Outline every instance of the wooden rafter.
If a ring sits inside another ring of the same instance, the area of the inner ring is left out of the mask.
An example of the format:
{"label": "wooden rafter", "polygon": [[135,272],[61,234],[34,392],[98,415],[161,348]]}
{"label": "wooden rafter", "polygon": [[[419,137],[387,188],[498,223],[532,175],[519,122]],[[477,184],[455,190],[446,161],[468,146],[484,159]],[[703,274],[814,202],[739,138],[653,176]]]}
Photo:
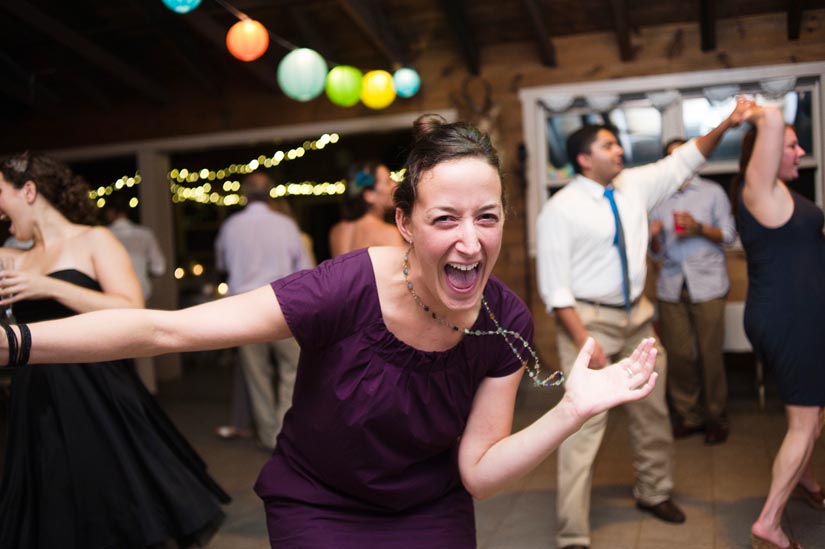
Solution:
{"label": "wooden rafter", "polygon": [[630,31],[629,14],[625,0],[610,0],[610,5],[613,16],[614,24],[620,55],[621,61],[631,61],[633,58],[633,51],[630,38]]}
{"label": "wooden rafter", "polygon": [[446,16],[449,27],[454,33],[458,39],[467,65],[468,70],[472,75],[480,75],[480,55],[477,41],[475,35],[470,27],[465,7],[465,0],[441,0],[442,8]]}
{"label": "wooden rafter", "polygon": [[[290,19],[294,26],[301,41],[299,46],[311,48],[316,51],[329,61],[333,61],[332,48],[329,47],[327,40],[323,38],[317,27],[307,16],[301,5],[290,6],[288,11]],[[345,60],[339,60],[345,63]]]}
{"label": "wooden rafter", "polygon": [[[196,10],[187,14],[183,18],[194,30],[223,50],[226,50],[226,37],[227,29],[215,22],[215,20],[200,10]],[[237,61],[249,72],[272,91],[280,92],[280,88],[277,82],[277,78],[275,72],[269,67],[256,61],[250,62],[245,62]],[[268,52],[265,57],[270,55]]]}
{"label": "wooden rafter", "polygon": [[544,66],[553,67],[557,65],[555,51],[551,37],[544,22],[543,14],[536,0],[523,0],[524,5],[528,13],[528,17],[538,48],[539,55]]}
{"label": "wooden rafter", "polygon": [[159,2],[155,2],[143,0],[129,0],[135,10],[141,14],[149,27],[155,31],[156,40],[169,52],[169,56],[179,61],[184,69],[198,84],[199,89],[208,92],[214,91],[216,87],[212,69],[207,65],[208,61],[191,37],[183,36],[172,23],[173,18],[179,18],[179,16],[172,13]]}
{"label": "wooden rafter", "polygon": [[796,40],[800,37],[803,6],[802,0],[788,0],[787,17],[787,32],[789,40]]}
{"label": "wooden rafter", "polygon": [[35,76],[27,73],[13,58],[4,52],[0,52],[0,69],[5,75],[3,84],[0,88],[0,92],[34,109],[46,107],[53,107],[60,102],[60,97],[37,81]]}
{"label": "wooden rafter", "polygon": [[701,45],[701,51],[711,51],[716,49],[716,43],[715,22],[716,18],[715,11],[715,0],[700,0],[700,23]]}
{"label": "wooden rafter", "polygon": [[376,3],[363,0],[338,0],[339,4],[353,21],[366,35],[372,43],[393,66],[401,66],[409,63],[407,51],[398,40],[397,34],[393,32],[385,15],[378,7]]}
{"label": "wooden rafter", "polygon": [[34,28],[58,42],[107,72],[116,79],[141,93],[152,100],[162,103],[168,101],[168,95],[164,87],[149,78],[119,58],[85,38],[83,36],[24,0],[1,0],[0,5],[5,10]]}

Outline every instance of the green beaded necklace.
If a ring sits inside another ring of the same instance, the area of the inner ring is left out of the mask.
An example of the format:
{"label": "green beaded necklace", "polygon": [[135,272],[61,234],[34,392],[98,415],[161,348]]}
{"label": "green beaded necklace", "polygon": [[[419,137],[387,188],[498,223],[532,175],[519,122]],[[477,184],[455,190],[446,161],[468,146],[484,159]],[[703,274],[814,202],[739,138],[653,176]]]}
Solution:
{"label": "green beaded necklace", "polygon": [[[459,331],[466,335],[480,336],[493,335],[500,335],[507,344],[514,355],[526,370],[527,374],[535,385],[544,387],[561,385],[564,381],[564,374],[560,371],[555,371],[544,379],[540,379],[540,362],[536,352],[518,332],[504,329],[500,326],[494,314],[482,294],[481,301],[484,308],[496,328],[495,330],[473,330],[466,328],[462,328],[450,323],[444,318],[440,317],[427,305],[421,299],[415,291],[413,284],[409,279],[409,255],[413,245],[409,246],[404,256],[402,271],[408,291],[418,306],[424,310],[431,318],[440,324],[454,331]],[[524,359],[517,348],[519,341],[522,349],[526,349],[533,361],[533,367],[528,366],[529,361]]]}

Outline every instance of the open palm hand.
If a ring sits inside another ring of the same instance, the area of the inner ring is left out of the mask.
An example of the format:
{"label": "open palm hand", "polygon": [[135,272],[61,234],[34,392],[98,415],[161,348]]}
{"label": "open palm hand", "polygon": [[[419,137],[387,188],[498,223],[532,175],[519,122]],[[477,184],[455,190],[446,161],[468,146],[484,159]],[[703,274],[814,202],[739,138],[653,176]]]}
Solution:
{"label": "open palm hand", "polygon": [[596,370],[587,367],[595,348],[595,339],[589,338],[581,350],[565,383],[565,397],[583,420],[617,405],[646,397],[655,386],[658,375],[654,370],[657,352],[654,346],[655,340],[651,338],[644,339],[629,357],[602,369]]}

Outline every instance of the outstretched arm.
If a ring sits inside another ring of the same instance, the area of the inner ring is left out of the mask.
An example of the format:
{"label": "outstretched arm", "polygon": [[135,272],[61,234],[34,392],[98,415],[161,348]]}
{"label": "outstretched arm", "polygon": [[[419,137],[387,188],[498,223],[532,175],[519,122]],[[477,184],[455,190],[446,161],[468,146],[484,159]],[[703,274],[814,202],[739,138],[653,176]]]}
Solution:
{"label": "outstretched arm", "polygon": [[643,398],[649,394],[656,382],[657,374],[653,373],[656,356],[653,339],[644,340],[629,358],[599,371],[587,368],[596,343],[591,337],[582,348],[566,382],[565,395],[559,403],[531,425],[511,435],[514,402],[521,372],[502,378],[486,378],[479,387],[460,445],[458,458],[460,474],[465,487],[476,498],[489,497],[511,482],[529,472],[559,446],[563,440],[579,429],[588,418],[618,404]]}
{"label": "outstretched arm", "polygon": [[[170,353],[218,349],[256,342],[287,338],[291,334],[274,293],[268,285],[247,293],[176,311],[168,311],[137,309],[115,309],[92,312],[58,320],[30,324],[32,346],[29,363],[92,362]],[[8,345],[5,337],[0,339],[0,364],[8,363]],[[14,329],[19,338],[19,330],[15,325]]]}

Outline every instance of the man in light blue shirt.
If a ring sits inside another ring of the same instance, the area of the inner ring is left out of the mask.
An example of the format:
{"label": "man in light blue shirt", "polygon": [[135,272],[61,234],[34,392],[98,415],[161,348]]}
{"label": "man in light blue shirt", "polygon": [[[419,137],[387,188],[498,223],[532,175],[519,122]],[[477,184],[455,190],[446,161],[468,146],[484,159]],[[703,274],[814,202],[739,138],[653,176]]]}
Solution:
{"label": "man in light blue shirt", "polygon": [[[662,266],[657,282],[657,296],[659,303],[659,332],[669,358],[667,388],[673,410],[672,416],[674,437],[679,438],[704,431],[706,444],[717,444],[726,441],[729,430],[726,418],[727,387],[723,355],[725,297],[729,289],[729,284],[724,247],[733,243],[736,237],[735,225],[729,201],[723,188],[717,183],[694,176],[684,182],[678,192],[656,207],[650,214],[651,250],[655,258],[661,260]],[[665,156],[683,144],[685,140],[673,140],[665,146]]]}
{"label": "man in light blue shirt", "polygon": [[[297,271],[312,268],[298,225],[291,218],[270,208],[268,203],[273,182],[264,172],[254,172],[243,179],[241,190],[248,202],[244,209],[230,216],[221,227],[215,242],[217,270],[228,273],[229,295],[247,292]],[[260,443],[267,450],[273,449],[285,415],[291,405],[300,349],[294,338],[271,342],[249,344],[239,347],[240,362],[248,393],[252,416]],[[233,416],[241,415],[242,402],[233,402]],[[218,436],[231,439],[232,433],[224,434],[219,427]],[[273,379],[277,380],[277,395],[273,389]],[[235,389],[236,398],[244,393]]]}

